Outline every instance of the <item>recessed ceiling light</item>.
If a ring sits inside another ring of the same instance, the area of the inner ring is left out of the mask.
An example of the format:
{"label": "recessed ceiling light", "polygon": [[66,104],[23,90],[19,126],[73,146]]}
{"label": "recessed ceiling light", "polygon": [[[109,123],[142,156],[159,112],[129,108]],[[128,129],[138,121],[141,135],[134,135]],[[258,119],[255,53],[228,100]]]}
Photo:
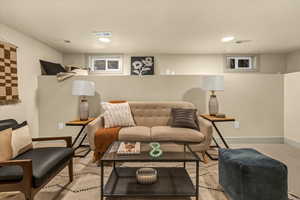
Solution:
{"label": "recessed ceiling light", "polygon": [[234,40],[236,38],[232,36],[228,36],[228,37],[221,38],[223,39],[220,41],[225,42],[229,42]]}
{"label": "recessed ceiling light", "polygon": [[104,43],[108,43],[111,42],[112,34],[112,32],[106,31],[99,32],[97,31],[92,32],[95,34],[98,40]]}
{"label": "recessed ceiling light", "polygon": [[71,41],[69,40],[64,40],[65,43],[71,43]]}
{"label": "recessed ceiling light", "polygon": [[97,37],[112,37],[112,32],[108,31],[96,32],[98,31],[94,32],[95,33]]}
{"label": "recessed ceiling light", "polygon": [[98,37],[98,40],[104,43],[108,43],[112,41],[110,40],[112,39],[104,37],[100,37],[99,39]]}

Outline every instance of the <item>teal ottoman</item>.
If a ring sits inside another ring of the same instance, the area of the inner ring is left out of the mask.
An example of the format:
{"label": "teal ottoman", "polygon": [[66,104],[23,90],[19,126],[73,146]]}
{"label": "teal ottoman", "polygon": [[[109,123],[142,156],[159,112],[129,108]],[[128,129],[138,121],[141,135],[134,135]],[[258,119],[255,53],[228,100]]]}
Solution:
{"label": "teal ottoman", "polygon": [[288,200],[288,192],[287,175],[288,171],[286,165],[263,154],[253,149],[219,149],[219,182],[225,192],[230,196],[232,200]]}

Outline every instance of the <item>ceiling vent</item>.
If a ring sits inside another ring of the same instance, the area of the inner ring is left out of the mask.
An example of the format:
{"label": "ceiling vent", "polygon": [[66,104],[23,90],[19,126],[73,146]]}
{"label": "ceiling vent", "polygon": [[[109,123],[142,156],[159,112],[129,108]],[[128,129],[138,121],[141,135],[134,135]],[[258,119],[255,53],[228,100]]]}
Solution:
{"label": "ceiling vent", "polygon": [[234,42],[237,44],[241,44],[251,42],[251,40],[238,40]]}

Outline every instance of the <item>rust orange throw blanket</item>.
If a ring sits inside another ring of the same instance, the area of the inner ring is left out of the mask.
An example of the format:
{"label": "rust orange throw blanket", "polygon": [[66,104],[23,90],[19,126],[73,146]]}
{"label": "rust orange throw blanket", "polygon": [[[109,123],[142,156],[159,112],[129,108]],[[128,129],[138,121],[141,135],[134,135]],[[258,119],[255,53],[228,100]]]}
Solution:
{"label": "rust orange throw blanket", "polygon": [[114,143],[113,142],[118,140],[118,134],[121,127],[117,127],[113,128],[104,128],[98,129],[98,130],[95,135],[95,148],[96,146],[94,153],[94,161],[96,161],[100,160],[100,159],[104,152],[105,153],[110,144]]}
{"label": "rust orange throw blanket", "polygon": [[[118,140],[118,134],[121,127],[117,127],[113,128],[103,128],[98,130],[95,135],[95,146],[96,148],[94,152],[94,161],[96,161],[100,160],[101,156],[105,153],[110,144],[114,143],[113,142]],[[115,101],[110,101],[110,103],[116,104],[121,103],[128,102],[124,100],[113,100]]]}

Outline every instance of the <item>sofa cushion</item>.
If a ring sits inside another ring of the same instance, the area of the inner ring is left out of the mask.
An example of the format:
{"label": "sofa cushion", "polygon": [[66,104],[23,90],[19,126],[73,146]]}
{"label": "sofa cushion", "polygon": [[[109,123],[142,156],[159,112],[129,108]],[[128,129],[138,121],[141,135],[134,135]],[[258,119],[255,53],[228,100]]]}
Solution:
{"label": "sofa cushion", "polygon": [[128,102],[130,106],[134,120],[137,126],[145,126],[149,127],[158,126],[166,126],[170,125],[171,119],[171,109],[174,108],[195,108],[193,104],[188,102],[174,101],[160,101],[156,102],[150,101],[149,102],[145,101],[132,101]]}
{"label": "sofa cushion", "polygon": [[138,126],[134,126],[136,127],[128,127],[122,128],[119,132],[119,140],[122,141],[151,141],[150,127]]}
{"label": "sofa cushion", "polygon": [[159,141],[182,142],[193,142],[197,143],[198,142],[202,142],[205,138],[205,136],[200,132],[196,130],[188,128],[178,128],[167,126],[157,126],[151,128],[151,135],[152,141],[156,141],[161,142]]}
{"label": "sofa cushion", "polygon": [[[52,175],[59,170],[61,166],[67,162],[68,160],[72,158],[73,154],[73,148],[57,147],[50,147],[48,148],[36,148],[28,151],[16,157],[14,160],[32,159],[33,177],[33,186],[36,188],[40,186]],[[17,166],[5,166],[0,168],[0,181],[21,181],[23,176],[23,171],[21,167]]]}

